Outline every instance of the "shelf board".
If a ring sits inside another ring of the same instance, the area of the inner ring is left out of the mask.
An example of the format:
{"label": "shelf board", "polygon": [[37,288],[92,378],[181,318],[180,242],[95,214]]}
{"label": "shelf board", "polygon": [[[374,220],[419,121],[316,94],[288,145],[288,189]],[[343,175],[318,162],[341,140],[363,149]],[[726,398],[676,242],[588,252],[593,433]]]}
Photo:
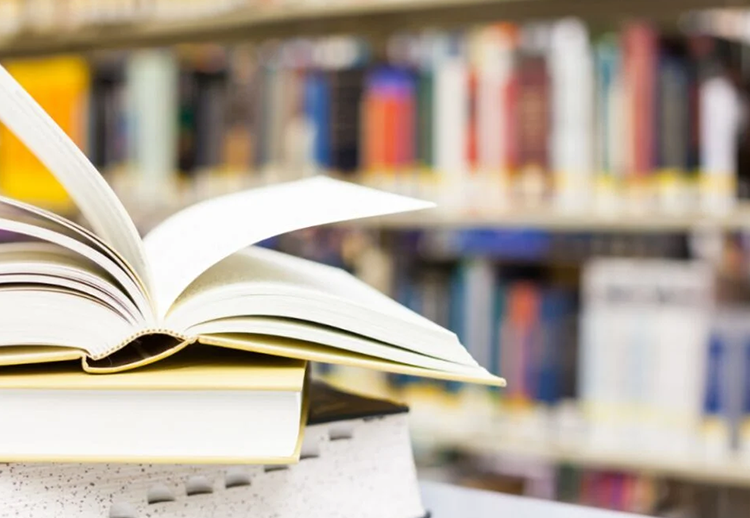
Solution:
{"label": "shelf board", "polygon": [[594,449],[578,446],[508,443],[496,438],[492,440],[474,438],[456,445],[456,449],[482,459],[490,465],[495,462],[500,462],[504,459],[525,457],[555,463],[569,463],[588,468],[638,472],[658,476],[696,482],[750,487],[750,464],[733,459],[709,461],[698,458],[665,458],[659,459],[657,455],[650,455],[631,451],[621,452],[598,451]]}
{"label": "shelf board", "polygon": [[618,21],[627,16],[646,16],[653,20],[675,21],[677,15],[689,10],[712,7],[749,5],[747,0],[608,0],[362,0],[349,2],[335,2],[310,5],[305,2],[275,6],[249,6],[218,15],[210,15],[177,21],[143,20],[56,30],[54,34],[27,32],[0,39],[0,58],[18,57],[73,52],[87,52],[105,49],[141,47],[204,41],[260,40],[274,37],[311,36],[354,32],[365,35],[381,35],[395,31],[419,29],[426,27],[448,27],[499,20],[546,19],[575,15],[593,21]]}
{"label": "shelf board", "polygon": [[[712,214],[692,212],[670,214],[661,212],[641,213],[620,212],[616,213],[607,213],[590,210],[571,212],[564,212],[549,204],[510,208],[504,211],[490,212],[483,211],[471,212],[456,209],[443,205],[433,209],[364,219],[337,224],[342,227],[381,230],[459,230],[482,229],[531,229],[553,232],[579,232],[652,233],[683,232],[698,230],[735,230],[750,229],[750,202],[742,202],[726,214]],[[168,184],[159,189],[146,189],[142,186],[125,183],[113,187],[136,220],[146,225],[157,223],[173,213],[193,203],[239,190],[257,187],[261,185],[249,183],[242,176],[215,179],[202,186],[178,185]],[[153,192],[161,193],[155,198]]]}
{"label": "shelf board", "polygon": [[442,211],[437,209],[350,222],[346,225],[372,228],[389,229],[435,229],[456,230],[478,228],[518,228],[554,231],[585,232],[680,232],[702,229],[737,230],[750,228],[750,205],[742,204],[726,215],[716,215],[692,213],[670,215],[658,213],[634,215],[628,214],[609,214],[594,212],[567,213],[556,210],[540,208],[536,209],[517,209],[493,214],[485,213],[474,214]]}

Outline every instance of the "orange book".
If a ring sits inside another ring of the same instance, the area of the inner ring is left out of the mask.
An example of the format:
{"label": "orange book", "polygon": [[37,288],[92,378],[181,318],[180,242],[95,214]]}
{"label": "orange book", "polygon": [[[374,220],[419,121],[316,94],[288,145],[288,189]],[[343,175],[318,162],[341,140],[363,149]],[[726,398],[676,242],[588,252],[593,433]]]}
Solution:
{"label": "orange book", "polygon": [[[14,77],[81,149],[86,149],[88,102],[90,79],[89,67],[84,59],[76,57],[56,57],[42,60],[15,61],[7,64],[6,68]],[[0,126],[0,191],[4,195],[46,207],[62,210],[71,208],[71,201],[62,187],[44,165],[4,126]]]}
{"label": "orange book", "polygon": [[383,126],[382,130],[385,138],[384,155],[384,160],[385,164],[388,169],[394,169],[398,162],[398,142],[400,133],[399,128],[399,104],[397,99],[392,96],[387,95],[383,101],[382,107],[383,115]]}

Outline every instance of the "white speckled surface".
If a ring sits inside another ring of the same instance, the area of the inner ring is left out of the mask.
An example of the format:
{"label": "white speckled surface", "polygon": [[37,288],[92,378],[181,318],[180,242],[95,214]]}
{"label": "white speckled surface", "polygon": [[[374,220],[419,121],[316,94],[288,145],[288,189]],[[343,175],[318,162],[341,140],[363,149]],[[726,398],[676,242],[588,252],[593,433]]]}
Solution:
{"label": "white speckled surface", "polygon": [[[311,426],[306,430],[304,451],[319,449],[319,456],[279,470],[266,472],[262,466],[195,466],[173,465],[79,464],[0,464],[0,517],[64,518],[182,518],[300,518],[417,518],[423,515],[407,426],[407,413],[367,420],[351,420],[352,439],[329,440],[329,429],[344,423]],[[186,482],[195,475],[204,476],[214,490],[211,494],[186,495]],[[146,500],[150,489],[159,484],[167,486],[175,501],[150,504]],[[225,476],[228,471],[246,473],[251,481],[249,486],[225,488]],[[127,513],[110,515],[113,505]]]}

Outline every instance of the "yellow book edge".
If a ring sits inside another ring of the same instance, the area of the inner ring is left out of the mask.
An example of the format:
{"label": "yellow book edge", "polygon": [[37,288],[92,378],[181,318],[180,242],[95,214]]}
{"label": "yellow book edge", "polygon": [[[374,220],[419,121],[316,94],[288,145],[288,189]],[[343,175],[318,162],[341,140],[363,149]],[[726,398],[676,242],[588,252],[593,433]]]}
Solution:
{"label": "yellow book edge", "polygon": [[92,374],[108,374],[122,372],[156,363],[181,351],[190,345],[195,343],[268,355],[325,363],[370,369],[384,372],[451,381],[463,382],[500,387],[506,387],[505,379],[492,375],[485,371],[477,375],[461,374],[418,367],[312,343],[277,337],[246,335],[203,336],[191,339],[184,339],[176,335],[163,335],[162,339],[167,340],[167,345],[139,350],[128,345],[118,349],[124,361],[113,361],[115,355],[98,360],[90,359],[83,350],[57,347],[0,347],[0,367],[23,364],[55,362],[80,359],[84,370]]}

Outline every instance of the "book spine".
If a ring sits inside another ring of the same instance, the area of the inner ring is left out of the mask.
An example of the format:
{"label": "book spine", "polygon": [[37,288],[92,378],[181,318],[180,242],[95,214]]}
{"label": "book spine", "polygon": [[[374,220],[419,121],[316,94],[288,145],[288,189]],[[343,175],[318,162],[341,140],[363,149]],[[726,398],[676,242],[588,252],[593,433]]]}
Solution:
{"label": "book spine", "polygon": [[700,135],[701,207],[705,212],[724,213],[731,209],[734,201],[737,150],[739,101],[735,87],[726,76],[717,75],[703,81],[700,87],[699,100]]}
{"label": "book spine", "polygon": [[196,120],[197,94],[197,88],[195,74],[191,60],[182,58],[179,68],[179,79],[177,124],[178,140],[178,163],[179,171],[183,176],[192,177],[195,173],[197,166],[196,148],[197,134]]}
{"label": "book spine", "polygon": [[360,105],[362,96],[364,72],[361,68],[352,64],[352,68],[336,70],[331,72],[330,79],[331,97],[330,114],[331,134],[331,165],[334,170],[346,173],[356,172],[360,164],[358,133],[360,125]]}
{"label": "book spine", "polygon": [[562,210],[579,210],[584,208],[590,198],[593,151],[592,147],[594,107],[593,65],[587,30],[580,20],[566,19],[554,24],[552,28],[549,59],[551,116],[550,125],[550,168],[555,177],[556,201]]}
{"label": "book spine", "polygon": [[729,448],[729,425],[727,421],[727,397],[724,384],[722,381],[727,364],[727,353],[728,345],[723,337],[714,330],[709,340],[707,351],[704,399],[703,403],[704,417],[702,434],[704,454],[707,458],[714,460],[724,458]]}
{"label": "book spine", "polygon": [[134,159],[133,166],[145,183],[159,185],[169,180],[177,171],[177,159],[175,152],[178,137],[176,133],[177,108],[174,93],[177,89],[178,65],[174,54],[168,51],[155,50],[153,51],[140,51],[131,56],[127,65],[127,80],[130,120],[129,126],[131,133],[129,140],[131,148],[130,156]]}
{"label": "book spine", "polygon": [[432,169],[434,165],[433,136],[432,130],[434,123],[433,99],[434,85],[434,79],[431,67],[425,66],[419,70],[418,74],[417,99],[417,161],[423,168]]}
{"label": "book spine", "polygon": [[239,45],[231,48],[227,90],[227,100],[224,113],[224,125],[226,131],[222,149],[222,163],[230,172],[247,174],[251,172],[254,161],[253,152],[254,148],[255,112],[254,86],[257,81],[256,57],[251,47]]}
{"label": "book spine", "polygon": [[[628,134],[632,156],[628,169],[628,175],[637,190],[636,197],[642,198],[641,189],[648,180],[656,164],[655,153],[656,138],[655,131],[657,43],[655,31],[647,23],[635,22],[627,26],[623,33],[625,87],[630,123]],[[640,204],[642,200],[637,198],[636,203]]]}
{"label": "book spine", "polygon": [[198,170],[209,172],[217,169],[221,166],[222,150],[225,129],[224,124],[224,114],[226,102],[227,74],[224,52],[210,52],[203,59],[198,68],[194,72],[195,90],[195,165]]}
{"label": "book spine", "polygon": [[434,138],[435,166],[438,173],[445,181],[446,188],[461,188],[468,168],[466,153],[468,147],[466,129],[468,125],[468,73],[466,61],[463,55],[462,41],[459,35],[449,37],[447,54],[436,62],[434,90]]}
{"label": "book spine", "polygon": [[658,166],[662,171],[667,170],[678,172],[687,171],[688,165],[689,111],[685,108],[689,106],[688,97],[688,86],[687,67],[684,59],[673,51],[663,50],[660,56],[658,69],[657,98],[658,114],[657,118]]}
{"label": "book spine", "polygon": [[532,204],[538,203],[542,197],[548,194],[551,184],[549,176],[549,146],[548,142],[550,129],[550,82],[546,57],[548,31],[546,26],[534,24],[524,28],[523,44],[518,73],[518,107],[514,117],[517,128],[517,141],[519,188],[524,198]]}
{"label": "book spine", "polygon": [[493,287],[495,283],[493,266],[488,259],[472,259],[464,266],[466,280],[465,284],[466,292],[464,298],[465,302],[464,313],[464,325],[467,349],[478,363],[484,367],[489,368],[491,364],[492,334],[492,327],[494,300],[494,294]]}

